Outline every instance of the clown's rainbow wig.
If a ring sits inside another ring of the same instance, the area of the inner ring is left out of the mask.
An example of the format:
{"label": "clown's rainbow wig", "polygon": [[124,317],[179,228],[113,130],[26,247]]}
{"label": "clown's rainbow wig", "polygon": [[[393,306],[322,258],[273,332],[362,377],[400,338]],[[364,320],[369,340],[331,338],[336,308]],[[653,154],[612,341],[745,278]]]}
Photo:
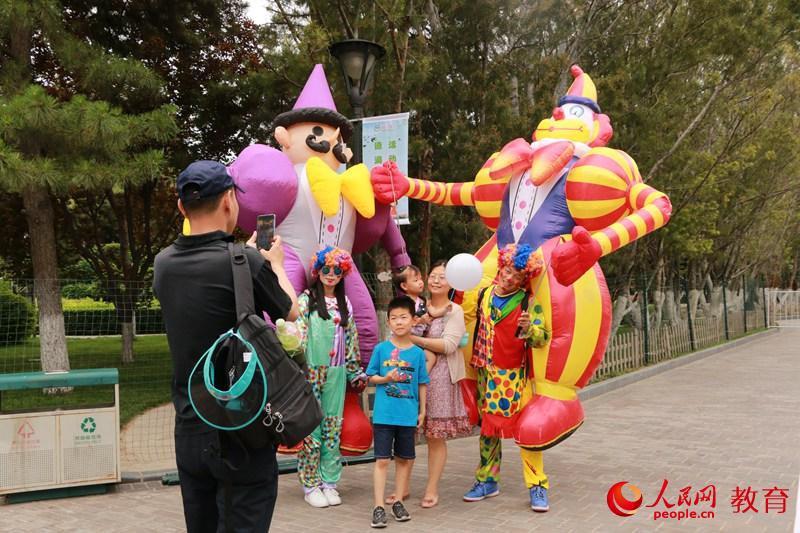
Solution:
{"label": "clown's rainbow wig", "polygon": [[345,251],[337,247],[327,246],[315,254],[312,260],[311,271],[312,277],[317,278],[323,266],[338,267],[342,269],[342,277],[344,277],[352,270],[353,264],[352,257]]}
{"label": "clown's rainbow wig", "polygon": [[534,277],[539,275],[542,271],[544,267],[544,262],[541,254],[535,253],[534,249],[528,244],[523,244],[519,245],[513,244],[509,244],[499,250],[498,259],[498,270],[502,269],[506,266],[510,266],[525,274],[526,284]]}

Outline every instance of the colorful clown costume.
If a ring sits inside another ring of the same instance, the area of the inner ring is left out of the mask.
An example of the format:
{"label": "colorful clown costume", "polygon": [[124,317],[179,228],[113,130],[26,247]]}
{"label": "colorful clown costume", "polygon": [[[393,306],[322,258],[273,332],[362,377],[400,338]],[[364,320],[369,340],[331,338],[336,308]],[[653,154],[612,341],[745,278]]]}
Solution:
{"label": "colorful clown costume", "polygon": [[514,437],[519,446],[534,450],[545,450],[571,435],[582,423],[585,416],[576,391],[587,384],[605,353],[611,321],[611,301],[598,259],[666,224],[672,211],[668,196],[644,183],[634,160],[624,152],[604,147],[613,134],[609,118],[600,113],[595,86],[590,77],[576,65],[571,70],[574,80],[566,96],[560,98],[551,118],[542,120],[533,134],[533,143],[518,138],[490,157],[471,183],[440,183],[397,176],[386,169],[377,168],[372,171],[373,188],[381,202],[390,202],[399,195],[443,205],[472,205],[495,234],[476,254],[483,264],[483,278],[478,288],[463,294],[462,305],[470,332],[474,327],[478,289],[490,285],[497,275],[497,250],[510,243],[528,244],[542,254],[547,268],[530,282],[553,334],[543,346],[534,348],[532,371],[528,377],[534,380],[534,395],[520,415]]}
{"label": "colorful clown costume", "polygon": [[[340,446],[346,386],[363,375],[360,364],[357,331],[350,302],[343,294],[347,307],[348,322],[342,327],[342,319],[337,298],[322,295],[329,318],[322,318],[314,307],[310,291],[306,291],[298,297],[300,316],[296,322],[303,344],[308,369],[307,378],[322,408],[324,417],[320,425],[303,441],[303,445],[297,455],[299,477],[306,494],[317,488],[336,488],[342,472]],[[346,276],[351,269],[352,260],[349,255],[338,249],[326,247],[316,255],[312,271],[315,279],[322,268],[337,268],[340,275]],[[343,283],[343,277],[338,283]]]}
{"label": "colorful clown costume", "polygon": [[[477,333],[470,366],[476,370],[478,391],[477,403],[481,422],[481,433],[479,441],[480,463],[476,473],[476,481],[495,483],[499,482],[501,459],[501,439],[513,437],[520,413],[532,394],[531,383],[528,377],[531,360],[530,347],[545,344],[549,335],[547,330],[542,306],[536,302],[528,311],[532,317],[527,338],[517,338],[518,321],[525,307],[524,302],[529,296],[523,288],[510,295],[499,296],[496,286],[492,285],[481,292],[477,320]],[[542,452],[520,448],[524,477],[527,488],[538,485],[548,489],[549,485],[543,466]]]}

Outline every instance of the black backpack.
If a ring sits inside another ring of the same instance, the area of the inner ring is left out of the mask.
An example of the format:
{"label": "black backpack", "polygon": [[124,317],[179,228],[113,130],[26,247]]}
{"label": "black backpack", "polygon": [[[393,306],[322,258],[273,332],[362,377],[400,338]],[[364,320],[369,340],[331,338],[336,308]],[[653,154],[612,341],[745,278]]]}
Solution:
{"label": "black backpack", "polygon": [[[263,374],[251,378],[246,393],[237,402],[249,405],[250,412],[244,417],[227,403],[209,394],[201,380],[190,381],[193,405],[202,419],[209,423],[203,415],[203,402],[195,399],[200,397],[215,404],[209,407],[216,410],[217,418],[229,416],[227,427],[211,423],[213,427],[229,431],[251,448],[259,449],[275,442],[290,447],[300,442],[320,424],[323,418],[323,413],[303,370],[285,351],[272,328],[254,310],[251,272],[243,245],[228,243],[233,274],[237,321],[236,325],[209,355],[215,383],[227,383],[231,388],[245,374],[251,358],[256,357]],[[241,427],[244,419],[250,422]]]}

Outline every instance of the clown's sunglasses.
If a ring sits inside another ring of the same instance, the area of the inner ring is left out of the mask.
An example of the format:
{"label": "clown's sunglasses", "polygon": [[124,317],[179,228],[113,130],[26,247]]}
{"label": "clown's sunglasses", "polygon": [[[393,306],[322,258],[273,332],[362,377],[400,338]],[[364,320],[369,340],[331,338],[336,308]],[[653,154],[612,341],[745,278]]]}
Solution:
{"label": "clown's sunglasses", "polygon": [[335,275],[342,275],[342,269],[338,266],[331,267],[326,265],[321,268],[321,273],[325,275],[330,274],[332,270]]}

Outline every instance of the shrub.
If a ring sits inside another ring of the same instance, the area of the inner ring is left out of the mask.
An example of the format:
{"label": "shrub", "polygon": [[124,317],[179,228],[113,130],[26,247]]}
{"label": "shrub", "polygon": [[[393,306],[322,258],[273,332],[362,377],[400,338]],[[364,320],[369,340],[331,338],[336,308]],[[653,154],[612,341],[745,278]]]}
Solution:
{"label": "shrub", "polygon": [[[121,329],[117,319],[117,315],[112,305],[108,304],[111,308],[83,307],[72,304],[68,310],[65,304],[64,316],[66,336],[90,336],[117,335],[121,333]],[[136,311],[136,334],[142,334],[165,333],[160,309],[141,309]]]}
{"label": "shrub", "polygon": [[75,299],[81,299],[94,298],[98,296],[99,291],[96,283],[82,282],[76,282],[72,283],[64,284],[61,289],[62,298]]}
{"label": "shrub", "polygon": [[7,282],[0,281],[0,345],[6,345],[17,344],[25,341],[33,334],[36,323],[36,313],[32,304],[24,297],[15,293]]}
{"label": "shrub", "polygon": [[81,298],[62,298],[62,307],[65,312],[70,311],[85,311],[108,310],[113,310],[114,306],[112,303],[95,300],[87,297]]}

